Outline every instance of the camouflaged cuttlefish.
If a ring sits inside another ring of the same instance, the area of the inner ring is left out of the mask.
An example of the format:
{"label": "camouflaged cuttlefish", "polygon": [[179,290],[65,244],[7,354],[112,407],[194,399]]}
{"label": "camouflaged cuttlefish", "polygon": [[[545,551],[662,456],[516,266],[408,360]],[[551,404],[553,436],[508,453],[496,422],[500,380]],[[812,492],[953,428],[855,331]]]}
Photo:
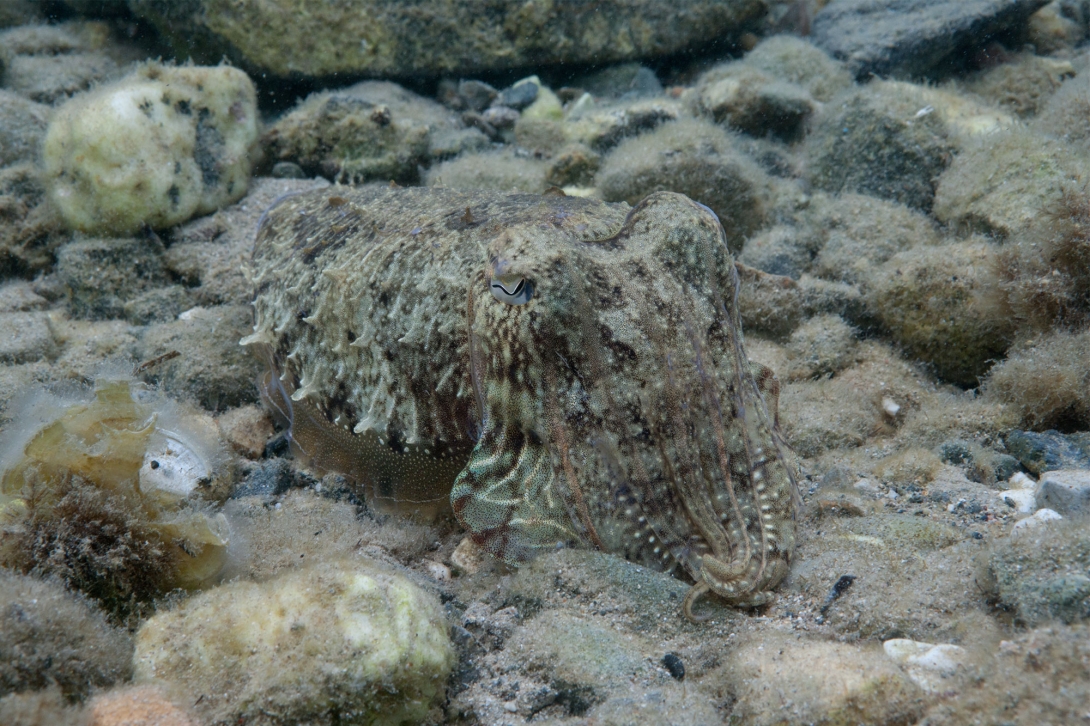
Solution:
{"label": "camouflaged cuttlefish", "polygon": [[285,198],[264,214],[253,256],[256,324],[243,343],[259,347],[271,365],[263,386],[266,399],[289,425],[295,448],[321,468],[338,471],[362,485],[373,504],[390,508],[432,508],[446,500],[478,546],[514,564],[561,545],[588,545],[666,572],[680,565],[696,581],[683,606],[691,619],[694,601],[709,590],[736,607],[765,604],[786,572],[795,546],[796,468],[776,426],[778,382],[770,370],[746,360],[737,307],[738,277],[718,219],[709,209],[679,194],[655,193],[634,207],[570,197],[427,189],[334,187]]}

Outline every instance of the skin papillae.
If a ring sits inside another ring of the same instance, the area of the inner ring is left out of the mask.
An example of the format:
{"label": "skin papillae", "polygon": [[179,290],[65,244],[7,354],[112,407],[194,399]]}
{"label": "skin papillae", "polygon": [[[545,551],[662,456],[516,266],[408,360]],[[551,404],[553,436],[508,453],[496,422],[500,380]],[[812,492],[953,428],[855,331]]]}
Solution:
{"label": "skin papillae", "polygon": [[[787,572],[795,543],[796,465],[776,426],[778,383],[769,369],[747,361],[737,306],[738,277],[718,219],[709,209],[679,194],[655,193],[633,208],[572,197],[425,189],[333,187],[286,198],[265,213],[254,250],[255,327],[243,343],[254,346],[270,363],[262,388],[266,400],[290,427],[294,448],[318,468],[341,472],[359,484],[379,509],[436,509],[447,500],[478,546],[514,564],[559,546],[588,545],[663,571],[683,569],[695,582],[683,607],[691,619],[695,600],[710,591],[736,607],[762,606]],[[509,292],[521,282],[532,292],[528,301],[492,293],[497,281]]]}

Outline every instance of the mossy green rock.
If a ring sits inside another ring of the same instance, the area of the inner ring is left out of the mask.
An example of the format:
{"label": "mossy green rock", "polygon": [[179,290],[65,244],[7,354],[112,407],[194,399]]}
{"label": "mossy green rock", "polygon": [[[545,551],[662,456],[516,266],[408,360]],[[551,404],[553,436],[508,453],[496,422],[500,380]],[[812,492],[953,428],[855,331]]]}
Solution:
{"label": "mossy green rock", "polygon": [[591,5],[563,0],[500,0],[486,4],[449,0],[426,3],[406,3],[399,0],[354,0],[336,3],[315,3],[304,0],[272,0],[265,2],[222,0],[128,0],[131,10],[155,24],[182,59],[191,56],[199,61],[216,62],[224,55],[246,67],[279,76],[327,76],[338,73],[394,76],[451,74],[559,63],[603,63],[676,53],[690,46],[719,39],[764,13],[767,5],[761,0],[679,0],[665,5],[654,0],[609,0]]}
{"label": "mossy green rock", "polygon": [[264,583],[237,582],[210,591],[147,621],[138,632],[134,665],[136,682],[157,682],[185,697],[207,722],[260,725],[323,724],[385,726],[424,721],[443,694],[455,659],[443,612],[436,598],[410,582],[405,576],[365,558],[329,562],[285,574]]}

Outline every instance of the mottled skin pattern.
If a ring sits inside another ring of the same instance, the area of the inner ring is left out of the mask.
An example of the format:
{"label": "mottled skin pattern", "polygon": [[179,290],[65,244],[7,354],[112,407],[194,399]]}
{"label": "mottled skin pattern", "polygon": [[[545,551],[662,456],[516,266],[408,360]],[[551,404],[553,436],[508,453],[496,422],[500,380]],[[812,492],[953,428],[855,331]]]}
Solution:
{"label": "mottled skin pattern", "polygon": [[[258,234],[254,255],[256,324],[246,342],[266,351],[275,375],[265,391],[318,464],[350,473],[381,499],[422,502],[449,493],[454,513],[481,547],[511,563],[563,544],[590,545],[662,571],[682,567],[696,582],[684,605],[690,619],[694,601],[709,590],[735,606],[761,606],[786,573],[793,551],[797,495],[794,463],[775,426],[778,384],[771,371],[746,360],[735,299],[739,281],[718,220],[708,209],[678,194],[656,193],[633,208],[562,196],[507,195],[437,189],[332,188],[285,199],[268,212]],[[514,305],[489,291],[495,281],[531,285],[530,301]]]}

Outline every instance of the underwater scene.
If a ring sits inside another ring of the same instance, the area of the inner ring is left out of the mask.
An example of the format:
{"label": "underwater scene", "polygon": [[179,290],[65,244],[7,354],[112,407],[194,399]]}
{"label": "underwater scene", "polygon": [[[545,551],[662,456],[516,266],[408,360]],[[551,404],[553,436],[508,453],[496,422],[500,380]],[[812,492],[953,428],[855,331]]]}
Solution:
{"label": "underwater scene", "polygon": [[1002,726],[1090,724],[1090,0],[0,0],[0,726],[794,725]]}

